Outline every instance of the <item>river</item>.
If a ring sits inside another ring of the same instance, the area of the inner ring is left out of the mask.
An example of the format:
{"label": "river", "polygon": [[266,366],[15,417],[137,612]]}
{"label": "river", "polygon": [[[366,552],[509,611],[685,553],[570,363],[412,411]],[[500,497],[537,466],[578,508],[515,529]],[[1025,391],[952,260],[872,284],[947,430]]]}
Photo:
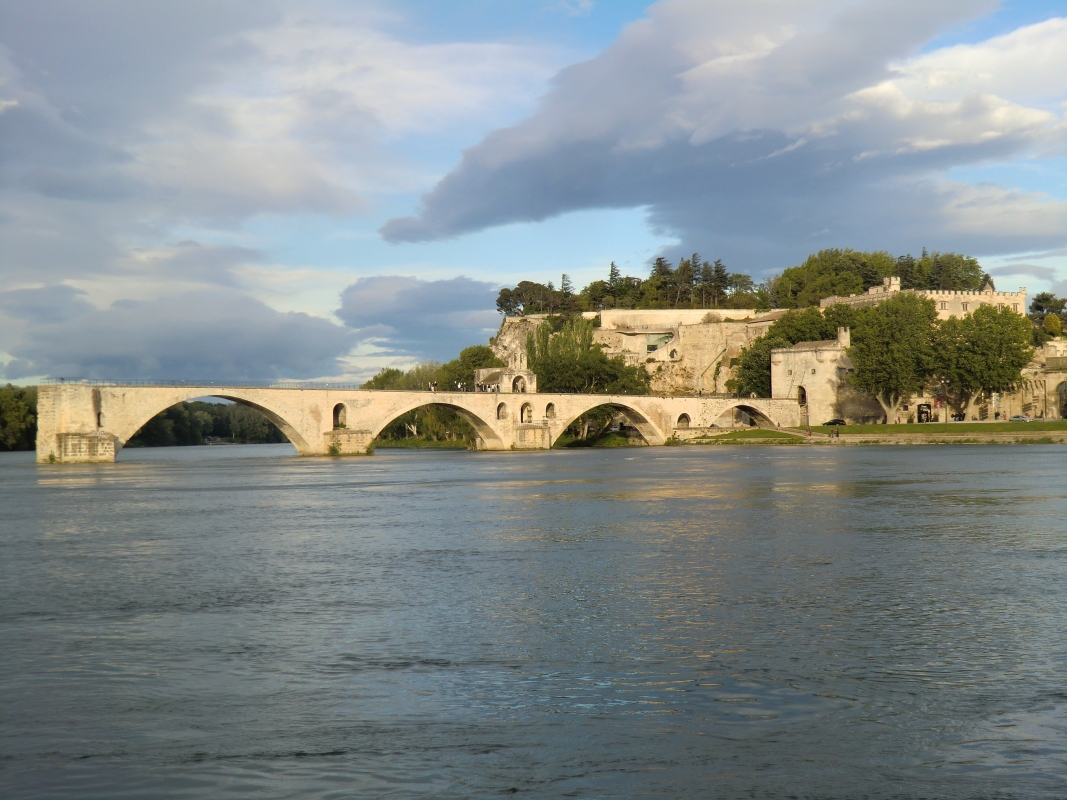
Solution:
{"label": "river", "polygon": [[36,466],[31,453],[0,453],[0,795],[6,798],[209,798],[759,797],[1064,797],[1067,786],[1067,453],[1063,446],[807,447],[688,447],[506,453],[381,451],[372,458],[298,459],[289,444],[125,450],[116,464]]}

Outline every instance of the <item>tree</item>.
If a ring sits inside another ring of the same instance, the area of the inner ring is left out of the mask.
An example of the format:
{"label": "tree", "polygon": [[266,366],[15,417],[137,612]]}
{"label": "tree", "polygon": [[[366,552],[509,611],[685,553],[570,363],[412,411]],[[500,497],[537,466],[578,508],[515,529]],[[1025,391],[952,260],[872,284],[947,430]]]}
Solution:
{"label": "tree", "polygon": [[776,306],[783,308],[798,308],[818,305],[819,300],[834,295],[844,296],[862,293],[868,288],[882,283],[883,278],[893,274],[896,267],[896,260],[887,251],[864,252],[847,249],[825,249],[808,257],[803,264],[784,270],[776,284]]}
{"label": "tree", "polygon": [[981,393],[1004,392],[1017,388],[1021,379],[1021,372],[1034,354],[1030,346],[1032,327],[1028,320],[1008,309],[998,309],[984,304],[968,316],[949,318],[938,323],[933,336],[933,370],[940,380],[949,402],[956,412],[963,412],[973,397]]}
{"label": "tree", "polygon": [[462,384],[466,387],[473,387],[475,380],[475,370],[496,367],[503,367],[504,363],[499,359],[490,347],[482,345],[475,345],[463,349],[457,358],[444,364],[439,369],[436,379],[442,389],[451,390],[458,384]]}
{"label": "tree", "polygon": [[909,294],[900,294],[875,306],[861,310],[851,333],[852,343],[848,353],[855,371],[848,377],[852,384],[876,398],[886,414],[887,422],[898,414],[901,405],[924,386],[933,369],[932,334],[937,313],[934,301]]}
{"label": "tree", "polygon": [[700,276],[699,283],[701,298],[701,307],[705,309],[710,301],[713,284],[713,272],[711,264],[705,260],[700,271]]}
{"label": "tree", "polygon": [[621,272],[613,260],[610,265],[609,272],[608,287],[611,292],[614,293],[618,290],[621,279]]}
{"label": "tree", "polygon": [[1046,315],[1042,328],[1050,337],[1057,337],[1061,335],[1063,328],[1061,320],[1059,316],[1055,314],[1050,313]]}
{"label": "tree", "polygon": [[669,278],[672,276],[673,270],[671,263],[664,257],[658,256],[654,261],[650,277],[656,277]]}
{"label": "tree", "polygon": [[567,299],[573,295],[573,286],[570,277],[564,273],[561,277],[561,286],[560,290]]}
{"label": "tree", "polygon": [[793,344],[785,338],[769,334],[758,338],[748,347],[743,349],[738,357],[731,359],[730,365],[734,370],[734,376],[726,382],[726,389],[742,396],[771,397],[771,351],[776,348],[785,348]]}
{"label": "tree", "polygon": [[976,291],[981,289],[988,283],[992,286],[992,279],[982,268],[975,258],[955,253],[928,253],[924,248],[921,257],[917,260],[909,255],[897,259],[897,273],[901,279],[901,287],[905,289],[934,290],[965,290]]}
{"label": "tree", "polygon": [[8,384],[0,389],[0,450],[31,450],[35,448],[36,430],[36,411],[37,399],[35,387],[18,387]]}
{"label": "tree", "polygon": [[814,308],[810,308],[788,312],[771,325],[764,337],[759,337],[730,362],[730,366],[735,370],[734,375],[726,384],[728,390],[746,396],[754,394],[759,397],[771,397],[771,350],[776,347],[788,347],[803,341],[822,341],[836,338],[837,327],[851,327],[855,321],[857,310],[843,305],[836,305],[827,309],[825,314]]}
{"label": "tree", "polygon": [[709,292],[713,307],[718,307],[722,305],[726,299],[729,288],[730,280],[730,275],[720,259],[716,259],[712,268],[712,272],[709,284]]}
{"label": "tree", "polygon": [[528,337],[526,348],[529,368],[537,374],[539,391],[549,392],[635,394],[648,394],[650,378],[642,366],[627,366],[621,357],[608,358],[599,345],[593,342],[594,327],[591,321],[579,317],[567,320],[558,333],[554,334],[550,325],[543,323]]}
{"label": "tree", "polygon": [[677,268],[674,273],[675,281],[675,295],[673,299],[673,303],[674,307],[681,307],[683,301],[691,305],[692,299],[693,286],[695,278],[692,262],[688,259],[681,259]]}

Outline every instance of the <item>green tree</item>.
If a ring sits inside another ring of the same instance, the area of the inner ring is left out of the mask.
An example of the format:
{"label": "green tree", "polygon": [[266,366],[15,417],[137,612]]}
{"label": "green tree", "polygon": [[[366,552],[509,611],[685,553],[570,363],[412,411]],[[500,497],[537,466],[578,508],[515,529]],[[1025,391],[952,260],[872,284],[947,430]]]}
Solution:
{"label": "green tree", "polygon": [[981,393],[1006,392],[1017,388],[1021,379],[1021,371],[1031,359],[1034,350],[1030,347],[1032,326],[1027,320],[1009,309],[997,309],[989,305],[983,305],[969,315],[942,320],[936,327],[933,337],[933,370],[940,380],[950,404],[956,412],[963,412],[972,398]]}
{"label": "green tree", "polygon": [[716,259],[711,270],[711,276],[709,282],[709,294],[711,299],[712,307],[719,307],[723,305],[726,299],[730,286],[730,275],[720,259]]}
{"label": "green tree", "polygon": [[768,334],[755,340],[736,357],[731,360],[730,365],[734,370],[734,376],[725,383],[728,391],[735,392],[742,396],[771,397],[771,351],[776,348],[785,348],[791,346],[793,342],[769,332]]}
{"label": "green tree", "polygon": [[539,391],[547,392],[631,394],[648,394],[650,378],[642,366],[627,366],[621,357],[608,358],[599,345],[593,342],[594,327],[591,321],[580,318],[573,318],[566,321],[558,333],[553,334],[551,326],[543,323],[528,337],[526,347],[528,367],[537,375]]}
{"label": "green tree", "polygon": [[885,412],[888,421],[896,416],[902,404],[924,386],[933,369],[932,336],[937,313],[934,301],[909,294],[901,294],[875,306],[861,310],[851,332],[852,344],[848,351],[855,371],[850,376],[850,383],[876,398]]}
{"label": "green tree", "polygon": [[895,273],[901,278],[901,288],[906,289],[933,290],[976,291],[982,289],[988,283],[992,286],[992,279],[982,268],[975,258],[955,253],[927,253],[925,247],[920,258],[916,259],[909,255],[897,258]]}
{"label": "green tree", "polygon": [[819,300],[834,295],[844,296],[861,293],[872,286],[881,284],[884,277],[895,274],[896,260],[888,252],[862,252],[849,249],[825,249],[808,257],[803,264],[785,270],[777,279],[775,287],[775,306],[782,308],[798,308],[818,305]]}
{"label": "green tree", "polygon": [[691,259],[681,259],[677,268],[674,273],[675,293],[673,300],[673,307],[681,307],[685,304],[692,305],[692,298],[695,275]]}
{"label": "green tree", "polygon": [[457,358],[442,365],[439,370],[438,384],[441,390],[453,390],[461,383],[466,390],[474,386],[475,379],[475,370],[494,367],[503,367],[504,363],[497,357],[490,347],[482,345],[475,345],[462,350]]}
{"label": "green tree", "polygon": [[1046,315],[1042,328],[1050,337],[1057,337],[1061,335],[1063,328],[1061,320],[1058,315],[1050,313]]}
{"label": "green tree", "polygon": [[790,311],[770,326],[765,336],[756,339],[736,357],[731,360],[730,365],[734,370],[734,377],[727,381],[726,388],[743,396],[771,397],[771,350],[777,347],[788,347],[804,341],[821,341],[835,339],[838,327],[853,327],[858,310],[840,304],[827,308],[825,314],[814,308]]}
{"label": "green tree", "polygon": [[37,396],[36,387],[18,387],[8,384],[0,389],[0,450],[31,450],[35,448],[36,430],[36,414]]}
{"label": "green tree", "polygon": [[253,409],[236,403],[211,403],[200,401],[192,401],[175,405],[161,412],[150,420],[126,443],[127,447],[187,446],[203,444],[206,437],[211,436],[241,444],[260,443],[280,443],[288,441],[287,437],[269,420]]}

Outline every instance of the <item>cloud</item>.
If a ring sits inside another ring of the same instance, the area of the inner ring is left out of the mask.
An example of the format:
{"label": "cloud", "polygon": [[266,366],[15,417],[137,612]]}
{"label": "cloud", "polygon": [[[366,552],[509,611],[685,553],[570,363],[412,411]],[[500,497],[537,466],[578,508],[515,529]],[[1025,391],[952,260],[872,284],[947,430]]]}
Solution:
{"label": "cloud", "polygon": [[1053,268],[1027,264],[1015,264],[1013,265],[993,268],[989,270],[989,274],[995,277],[1000,276],[1019,276],[1023,275],[1036,277],[1040,280],[1052,282],[1057,280],[1060,275],[1059,270]]}
{"label": "cloud", "polygon": [[559,72],[549,95],[526,121],[488,133],[423,200],[418,215],[390,220],[380,231],[388,241],[415,242],[445,239],[503,224],[539,220],[577,209],[649,207],[652,227],[749,269],[778,269],[823,246],[881,247],[900,252],[926,245],[984,253],[1061,246],[1067,239],[1067,202],[999,186],[948,181],[944,176],[951,167],[1063,152],[1067,144],[1062,104],[1067,97],[1067,19],[1053,19],[986,42],[916,55],[918,48],[942,29],[988,12],[992,2],[797,2],[745,3],[665,0],[650,8],[650,18],[635,22],[602,55]]}
{"label": "cloud", "polygon": [[[142,379],[250,379],[309,378],[340,373],[340,361],[355,343],[352,333],[330,322],[301,313],[280,313],[242,293],[224,290],[185,293],[149,301],[119,301],[106,310],[86,310],[59,320],[36,314],[21,340],[9,349],[12,358],[3,371],[8,379],[36,376]],[[61,286],[37,291],[38,309],[46,305],[40,298],[65,296]]]}
{"label": "cloud", "polygon": [[494,310],[498,288],[495,284],[472,280],[462,276],[448,280],[424,281],[413,277],[391,276],[364,277],[345,289],[341,296],[342,304],[336,315],[362,340],[370,340],[389,352],[443,361],[452,359],[466,346],[485,343],[499,325],[499,314]]}
{"label": "cloud", "polygon": [[64,285],[51,285],[46,287],[12,290],[0,292],[0,310],[9,317],[36,323],[56,323],[63,322],[92,311],[93,307],[85,298],[85,293],[75,288]]}

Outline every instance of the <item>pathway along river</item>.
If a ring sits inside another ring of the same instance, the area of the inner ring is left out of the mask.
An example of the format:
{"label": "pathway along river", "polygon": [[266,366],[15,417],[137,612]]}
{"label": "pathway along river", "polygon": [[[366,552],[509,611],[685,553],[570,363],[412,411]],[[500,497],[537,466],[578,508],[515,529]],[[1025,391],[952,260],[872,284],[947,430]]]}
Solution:
{"label": "pathway along river", "polygon": [[0,455],[0,796],[23,797],[485,798],[512,793],[528,797],[1031,797],[1067,795],[1067,450],[1058,446],[882,448],[697,447],[530,453],[389,452],[363,459],[299,459],[287,445],[123,451],[117,464],[37,467],[32,453]]}

